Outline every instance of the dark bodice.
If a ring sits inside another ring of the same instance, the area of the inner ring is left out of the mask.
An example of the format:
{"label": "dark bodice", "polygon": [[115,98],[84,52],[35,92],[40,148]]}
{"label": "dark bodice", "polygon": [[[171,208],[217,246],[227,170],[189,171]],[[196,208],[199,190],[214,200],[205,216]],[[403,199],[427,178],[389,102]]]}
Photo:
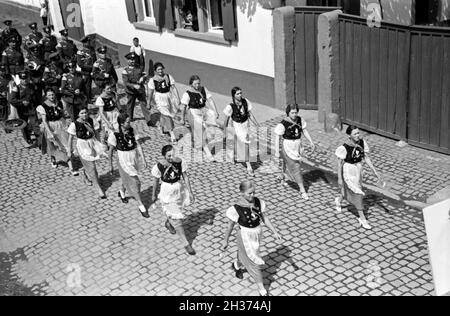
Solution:
{"label": "dark bodice", "polygon": [[234,206],[239,215],[238,225],[248,228],[255,228],[259,226],[263,220],[263,218],[261,206],[261,202],[258,198],[254,198],[254,206],[252,207],[244,207],[236,204]]}

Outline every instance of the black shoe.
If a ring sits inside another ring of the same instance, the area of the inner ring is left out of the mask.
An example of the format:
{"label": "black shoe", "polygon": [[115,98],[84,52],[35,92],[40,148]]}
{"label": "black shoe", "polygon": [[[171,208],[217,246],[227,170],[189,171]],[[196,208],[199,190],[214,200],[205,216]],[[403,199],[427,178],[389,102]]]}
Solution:
{"label": "black shoe", "polygon": [[232,263],[232,266],[231,266],[234,272],[235,272],[235,276],[239,279],[243,279],[244,278],[243,274],[243,270],[241,269],[236,269],[234,265],[234,263]]}
{"label": "black shoe", "polygon": [[174,228],[170,223],[168,220],[167,220],[165,224],[165,226],[169,231],[172,235],[175,235],[176,234],[176,230]]}
{"label": "black shoe", "polygon": [[192,256],[196,255],[196,253],[194,249],[193,250],[192,246],[188,245],[189,246],[185,246],[185,248],[188,254]]}
{"label": "black shoe", "polygon": [[144,212],[144,213],[140,211],[141,215],[145,218],[147,219],[150,218],[149,212],[148,211]]}
{"label": "black shoe", "polygon": [[122,203],[127,204],[128,202],[128,198],[124,197],[126,198],[122,198],[122,196],[119,190],[118,195],[118,197],[121,199]]}
{"label": "black shoe", "polygon": [[53,168],[57,168],[58,166],[58,165],[55,158],[53,157],[51,157],[51,164]]}

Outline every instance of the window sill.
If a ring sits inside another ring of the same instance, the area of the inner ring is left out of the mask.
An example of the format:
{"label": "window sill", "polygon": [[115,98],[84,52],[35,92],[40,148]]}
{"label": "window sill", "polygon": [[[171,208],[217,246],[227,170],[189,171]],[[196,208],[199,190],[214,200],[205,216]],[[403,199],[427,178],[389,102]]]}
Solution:
{"label": "window sill", "polygon": [[137,29],[149,31],[154,32],[161,33],[161,31],[159,27],[155,24],[151,22],[147,21],[141,21],[134,23],[135,28]]}
{"label": "window sill", "polygon": [[227,41],[223,38],[223,34],[222,34],[218,32],[209,32],[205,33],[201,32],[196,32],[188,30],[180,29],[176,29],[174,32],[175,36],[194,39],[197,40],[215,43],[229,46],[232,44],[228,41]]}

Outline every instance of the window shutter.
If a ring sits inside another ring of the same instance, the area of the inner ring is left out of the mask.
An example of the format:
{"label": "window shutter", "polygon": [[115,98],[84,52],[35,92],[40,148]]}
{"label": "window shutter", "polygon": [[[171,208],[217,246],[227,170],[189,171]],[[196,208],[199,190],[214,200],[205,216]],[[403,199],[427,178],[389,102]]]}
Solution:
{"label": "window shutter", "polygon": [[235,0],[221,0],[222,5],[223,27],[224,39],[228,41],[237,41],[238,39],[237,17],[236,16],[236,7]]}
{"label": "window shutter", "polygon": [[176,29],[175,28],[175,21],[174,16],[173,5],[171,0],[153,0],[154,15],[155,15],[156,24],[160,29],[164,28],[172,30]]}
{"label": "window shutter", "polygon": [[173,7],[172,0],[166,0],[168,1],[164,1],[165,5],[165,22],[164,24],[165,28],[171,30],[175,30],[175,25],[174,12]]}
{"label": "window shutter", "polygon": [[137,11],[135,5],[134,0],[125,0],[128,17],[130,23],[134,23],[138,21],[137,15]]}
{"label": "window shutter", "polygon": [[[160,6],[160,0],[154,0],[152,1],[153,5],[153,10],[156,24],[161,30],[162,26],[161,23]],[[164,1],[166,0],[162,0]]]}

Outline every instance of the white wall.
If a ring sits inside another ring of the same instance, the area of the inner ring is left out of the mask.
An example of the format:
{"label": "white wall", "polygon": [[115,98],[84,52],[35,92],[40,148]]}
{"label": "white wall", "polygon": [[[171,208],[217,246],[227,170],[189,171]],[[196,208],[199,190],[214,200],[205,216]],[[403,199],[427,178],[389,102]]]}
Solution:
{"label": "white wall", "polygon": [[181,57],[198,61],[272,77],[274,76],[273,26],[272,11],[263,9],[258,2],[255,13],[249,17],[246,9],[242,13],[242,7],[250,3],[255,4],[257,1],[238,0],[237,16],[238,22],[239,41],[236,46],[228,46],[191,39],[177,37],[172,33],[165,30],[161,33],[137,30],[128,20],[125,1],[119,0],[81,0],[81,2],[90,2],[90,6],[94,13],[92,18],[83,13],[86,32],[93,30],[108,39],[121,44],[130,45],[132,37],[139,37],[144,47],[148,49],[169,55]]}
{"label": "white wall", "polygon": [[41,8],[40,7],[40,5],[39,0],[10,0],[8,1],[15,2],[20,4],[27,5],[37,7]]}

